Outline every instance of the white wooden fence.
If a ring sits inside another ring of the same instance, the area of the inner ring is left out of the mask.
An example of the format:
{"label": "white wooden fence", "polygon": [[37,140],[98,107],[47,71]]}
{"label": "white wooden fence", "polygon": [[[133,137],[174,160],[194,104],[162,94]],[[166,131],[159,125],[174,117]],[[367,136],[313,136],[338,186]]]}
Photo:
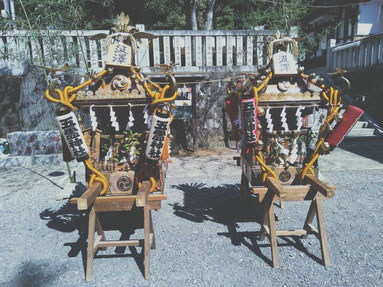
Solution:
{"label": "white wooden fence", "polygon": [[383,33],[367,37],[362,39],[336,46],[331,42],[336,40],[330,40],[329,49],[327,55],[327,70],[331,72],[335,71],[336,68],[340,68],[349,71],[354,71],[360,69],[367,69],[375,67],[383,64]]}
{"label": "white wooden fence", "polygon": [[[146,31],[158,36],[150,42],[145,39],[140,44],[135,57],[135,61],[145,73],[158,73],[162,70],[158,65],[172,62],[178,64],[173,70],[177,74],[193,75],[219,71],[246,72],[254,71],[267,63],[266,50],[266,39],[268,35],[273,35],[272,31],[258,30],[212,31],[172,30],[163,30],[161,31]],[[61,67],[65,62],[78,70],[85,70],[86,66],[90,69],[97,71],[103,68],[106,57],[104,47],[105,40],[90,40],[91,36],[101,32],[108,33],[108,31],[45,31],[39,34],[25,31],[14,31],[1,34],[0,43],[0,68],[10,71],[15,74],[22,72],[24,63],[28,61],[36,65],[42,65],[40,55],[41,54],[45,66]],[[144,29],[143,25],[136,25],[140,30]]]}

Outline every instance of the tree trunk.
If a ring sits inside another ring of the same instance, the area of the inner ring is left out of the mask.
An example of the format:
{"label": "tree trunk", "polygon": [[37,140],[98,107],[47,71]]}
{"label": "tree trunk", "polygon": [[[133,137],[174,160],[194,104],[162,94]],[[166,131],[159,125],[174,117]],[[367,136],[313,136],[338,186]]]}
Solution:
{"label": "tree trunk", "polygon": [[187,19],[187,27],[193,30],[198,30],[197,19],[197,9],[198,5],[197,0],[188,0],[187,2],[186,0]]}
{"label": "tree trunk", "polygon": [[207,18],[205,24],[204,30],[212,30],[213,22],[214,12],[215,4],[215,0],[208,0],[207,11]]}

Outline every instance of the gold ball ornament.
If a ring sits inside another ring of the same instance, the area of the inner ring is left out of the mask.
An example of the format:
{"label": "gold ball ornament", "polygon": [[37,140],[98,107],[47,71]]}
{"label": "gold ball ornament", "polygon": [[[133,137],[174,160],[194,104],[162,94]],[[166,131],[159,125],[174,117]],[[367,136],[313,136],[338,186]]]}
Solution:
{"label": "gold ball ornament", "polygon": [[264,108],[260,107],[259,108],[258,106],[257,111],[258,116],[262,116],[260,117],[264,116],[265,112]]}
{"label": "gold ball ornament", "polygon": [[315,73],[310,73],[309,78],[313,79],[317,76],[316,75]]}
{"label": "gold ball ornament", "polygon": [[131,74],[131,79],[136,80],[136,78],[137,78],[135,74],[133,74],[132,76]]}
{"label": "gold ball ornament", "polygon": [[264,142],[262,140],[258,140],[256,143],[257,150],[258,149],[263,149],[264,145]]}
{"label": "gold ball ornament", "polygon": [[107,69],[107,73],[109,74],[113,74],[114,70],[114,69],[110,67],[108,68]]}
{"label": "gold ball ornament", "polygon": [[335,121],[337,122],[341,122],[343,119],[343,115],[339,114],[338,113],[335,117]]}
{"label": "gold ball ornament", "polygon": [[134,69],[138,72],[142,71],[140,70],[142,69],[138,66],[137,65]]}
{"label": "gold ball ornament", "polygon": [[324,142],[321,146],[322,150],[325,151],[329,151],[331,147],[329,143],[328,142]]}

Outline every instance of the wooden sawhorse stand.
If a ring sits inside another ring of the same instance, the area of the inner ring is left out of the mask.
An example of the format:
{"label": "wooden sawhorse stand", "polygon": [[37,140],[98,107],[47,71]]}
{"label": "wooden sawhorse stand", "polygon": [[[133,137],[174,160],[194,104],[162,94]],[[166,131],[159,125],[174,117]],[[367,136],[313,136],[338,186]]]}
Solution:
{"label": "wooden sawhorse stand", "polygon": [[[252,182],[253,176],[253,169],[245,159],[241,158],[237,161],[240,161],[242,169],[241,191],[242,195],[249,193],[258,195],[258,199],[262,206],[261,231],[260,240],[264,240],[265,236],[268,237],[271,245],[272,263],[274,268],[279,268],[279,260],[277,240],[277,236],[301,236],[305,239],[309,234],[313,234],[319,239],[320,243],[323,262],[324,266],[330,266],[329,252],[324,220],[322,204],[322,200],[326,200],[334,196],[335,186],[328,186],[313,175],[306,175],[304,185],[281,185],[278,180],[272,177],[267,177],[264,187],[249,187],[249,182]],[[288,201],[306,201],[311,199],[311,204],[302,229],[292,230],[276,230],[276,226],[274,210],[274,202],[278,202],[282,203]],[[313,222],[315,215],[317,219],[317,229],[314,227]]]}
{"label": "wooden sawhorse stand", "polygon": [[[100,192],[102,188],[101,184],[97,182],[79,198],[72,198],[70,202],[77,205],[79,210],[87,210],[90,208],[89,214],[88,235],[87,260],[86,265],[86,281],[91,281],[93,274],[93,265],[94,257],[98,249],[105,249],[108,247],[143,246],[144,250],[144,276],[147,281],[150,277],[150,249],[155,249],[155,237],[151,214],[151,210],[156,210],[161,208],[161,201],[167,199],[167,194],[149,194],[150,182],[143,182],[141,188],[136,195],[120,196],[105,196],[99,197],[93,195]],[[116,241],[106,240],[105,234],[98,218],[97,213],[103,212],[126,211],[131,211],[135,203],[136,207],[142,207],[144,211],[144,240],[120,240]],[[97,231],[97,237],[94,236]]]}

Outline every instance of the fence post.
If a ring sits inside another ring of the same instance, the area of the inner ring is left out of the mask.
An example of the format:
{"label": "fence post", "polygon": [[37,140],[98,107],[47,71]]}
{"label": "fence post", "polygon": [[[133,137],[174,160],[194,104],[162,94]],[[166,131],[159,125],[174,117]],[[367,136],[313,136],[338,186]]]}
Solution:
{"label": "fence post", "polygon": [[329,72],[332,70],[332,65],[334,58],[333,60],[332,48],[336,46],[336,40],[334,39],[329,39],[327,43],[327,47],[326,64],[326,71]]}
{"label": "fence post", "polygon": [[[145,67],[149,66],[149,43],[148,39],[143,39],[142,38],[141,43],[137,43],[137,59],[136,63],[138,66]],[[145,31],[145,25],[143,24],[136,24],[136,28],[141,32]]]}

